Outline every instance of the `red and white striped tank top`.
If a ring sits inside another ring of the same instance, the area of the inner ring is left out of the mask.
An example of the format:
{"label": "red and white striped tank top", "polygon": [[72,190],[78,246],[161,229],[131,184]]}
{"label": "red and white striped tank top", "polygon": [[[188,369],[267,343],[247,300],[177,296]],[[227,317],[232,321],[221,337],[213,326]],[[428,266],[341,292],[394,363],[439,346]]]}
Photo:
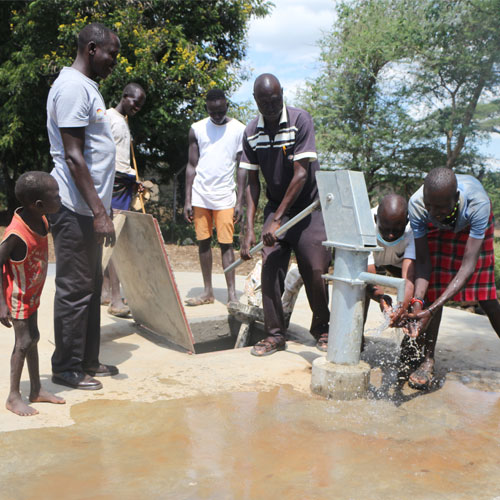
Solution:
{"label": "red and white striped tank top", "polygon": [[[3,241],[13,234],[17,235],[27,246],[27,252],[25,258],[20,261],[9,260],[4,264],[3,275],[3,288],[5,298],[13,319],[26,319],[36,311],[40,302],[40,298],[47,272],[48,258],[48,242],[47,235],[43,236],[33,231],[23,220],[18,213],[19,209],[17,209],[10,224],[6,229],[2,239]],[[48,229],[48,223],[45,217],[43,219],[46,229]]]}

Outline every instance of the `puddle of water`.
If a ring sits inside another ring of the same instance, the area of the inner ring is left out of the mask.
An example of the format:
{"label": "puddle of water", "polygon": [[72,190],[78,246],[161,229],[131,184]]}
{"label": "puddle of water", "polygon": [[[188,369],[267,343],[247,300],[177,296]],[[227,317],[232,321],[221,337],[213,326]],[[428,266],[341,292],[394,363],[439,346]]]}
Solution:
{"label": "puddle of water", "polygon": [[233,393],[150,403],[122,401],[91,401],[74,406],[71,412],[76,424],[70,427],[29,430],[0,434],[1,498],[126,499],[274,499],[419,499],[449,498],[492,499],[500,494],[500,394],[469,389],[458,382],[448,382],[440,391],[416,398],[398,407],[388,401],[365,401],[343,402],[327,401],[282,387],[268,392]]}

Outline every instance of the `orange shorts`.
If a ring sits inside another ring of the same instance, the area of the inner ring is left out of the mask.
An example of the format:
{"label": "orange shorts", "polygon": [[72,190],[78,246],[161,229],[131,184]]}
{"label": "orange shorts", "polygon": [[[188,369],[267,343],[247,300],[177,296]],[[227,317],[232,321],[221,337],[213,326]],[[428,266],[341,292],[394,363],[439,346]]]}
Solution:
{"label": "orange shorts", "polygon": [[233,218],[234,208],[219,210],[213,210],[194,206],[193,209],[194,221],[196,236],[198,241],[205,240],[212,237],[214,223],[217,233],[217,239],[220,244],[233,244],[234,225]]}

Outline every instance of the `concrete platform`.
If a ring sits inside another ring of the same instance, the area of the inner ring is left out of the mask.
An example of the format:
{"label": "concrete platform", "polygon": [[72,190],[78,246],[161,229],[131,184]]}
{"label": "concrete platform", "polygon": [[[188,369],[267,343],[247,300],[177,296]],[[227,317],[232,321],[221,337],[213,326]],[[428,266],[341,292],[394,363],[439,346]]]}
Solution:
{"label": "concrete platform", "polygon": [[[281,498],[294,499],[500,499],[500,342],[485,317],[446,308],[437,349],[436,383],[432,391],[422,394],[407,388],[395,394],[394,384],[400,337],[395,331],[369,336],[363,360],[371,366],[371,396],[368,400],[341,402],[325,400],[310,393],[311,363],[322,355],[307,332],[311,316],[303,290],[292,315],[288,350],[261,359],[250,355],[250,348],[192,355],[171,348],[138,330],[133,321],[108,316],[103,306],[101,361],[118,365],[119,376],[102,379],[104,390],[89,392],[66,389],[50,381],[50,357],[53,350],[52,305],[54,290],[53,276],[48,276],[39,313],[41,378],[45,388],[66,398],[67,405],[36,404],[39,416],[19,417],[0,407],[0,458],[2,462],[0,498],[41,498],[88,499],[92,498],[253,499]],[[224,276],[214,276],[216,303],[186,309],[187,318],[200,321],[226,315],[226,294]],[[7,397],[13,332],[0,326],[0,397]],[[198,295],[202,287],[200,273],[178,273],[174,274],[182,297]],[[383,319],[373,303],[366,329],[376,328]],[[30,392],[26,369],[22,379],[22,394]],[[243,279],[237,276],[237,289],[243,290]]]}

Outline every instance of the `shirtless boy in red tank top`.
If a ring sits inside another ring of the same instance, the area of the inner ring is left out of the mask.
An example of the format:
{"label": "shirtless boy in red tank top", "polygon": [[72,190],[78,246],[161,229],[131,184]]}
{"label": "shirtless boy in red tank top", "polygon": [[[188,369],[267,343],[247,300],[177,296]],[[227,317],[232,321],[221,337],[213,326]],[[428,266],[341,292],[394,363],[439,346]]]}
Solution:
{"label": "shirtless boy in red tank top", "polygon": [[47,241],[48,225],[45,215],[57,212],[60,205],[58,184],[48,173],[34,171],[23,174],[18,180],[15,187],[15,194],[21,205],[16,211],[10,224],[5,231],[0,247],[0,267],[2,271],[2,287],[0,287],[0,323],[7,327],[14,326],[15,344],[11,359],[11,370],[10,391],[6,404],[7,409],[20,416],[36,415],[38,411],[23,402],[20,391],[20,379],[25,359],[28,366],[31,387],[29,399],[32,403],[45,402],[61,404],[66,401],[41,388],[38,358],[37,343],[40,337],[37,324],[37,311],[43,286],[45,281],[48,261],[48,245]]}

